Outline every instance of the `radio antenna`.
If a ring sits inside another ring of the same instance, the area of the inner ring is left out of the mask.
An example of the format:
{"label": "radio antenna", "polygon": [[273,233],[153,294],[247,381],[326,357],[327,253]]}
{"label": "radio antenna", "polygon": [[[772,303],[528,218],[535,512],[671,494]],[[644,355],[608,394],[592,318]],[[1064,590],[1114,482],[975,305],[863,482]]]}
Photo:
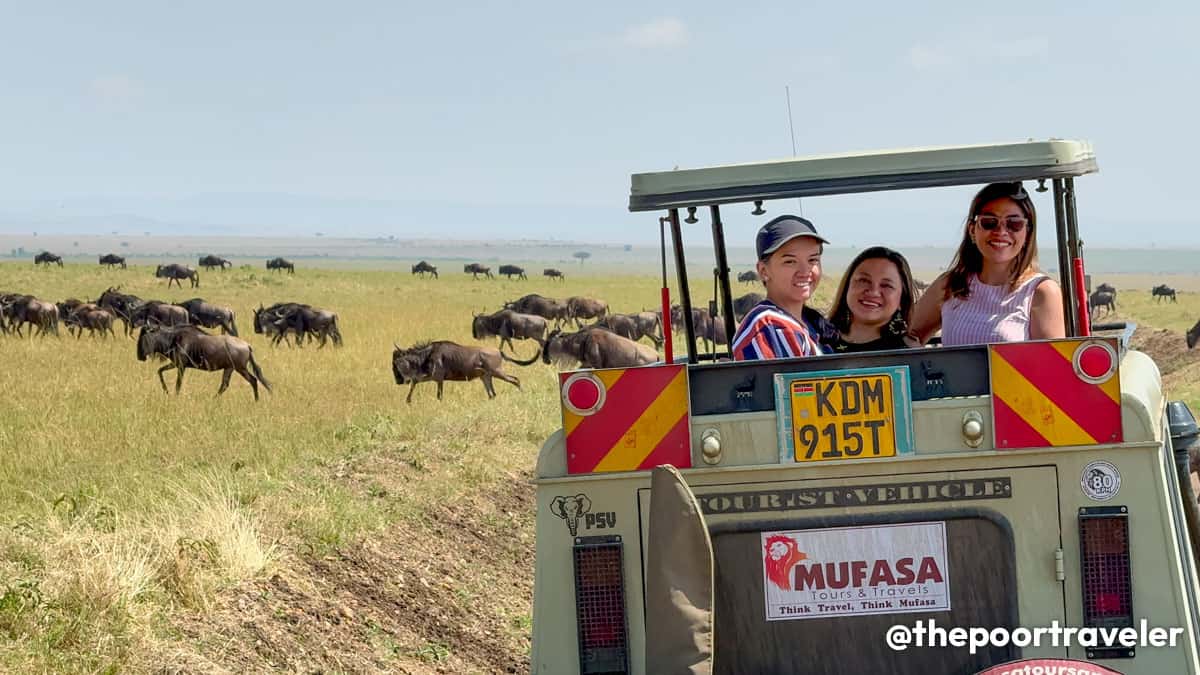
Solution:
{"label": "radio antenna", "polygon": [[[787,105],[789,128],[793,158],[797,156],[796,143],[794,133],[793,117],[790,96],[790,87],[785,84],[785,92]],[[804,214],[802,200],[798,197],[798,204],[801,218]]]}

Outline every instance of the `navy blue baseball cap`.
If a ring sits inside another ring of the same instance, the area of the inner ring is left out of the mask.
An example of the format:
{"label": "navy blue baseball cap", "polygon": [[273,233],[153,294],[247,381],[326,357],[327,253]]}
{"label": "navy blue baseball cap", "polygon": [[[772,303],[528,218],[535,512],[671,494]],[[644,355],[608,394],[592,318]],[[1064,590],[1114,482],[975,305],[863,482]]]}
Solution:
{"label": "navy blue baseball cap", "polygon": [[811,237],[824,244],[830,243],[819,235],[811,221],[801,217],[792,215],[781,215],[764,224],[758,232],[756,239],[756,247],[758,256],[760,260],[770,255],[790,240],[799,237]]}

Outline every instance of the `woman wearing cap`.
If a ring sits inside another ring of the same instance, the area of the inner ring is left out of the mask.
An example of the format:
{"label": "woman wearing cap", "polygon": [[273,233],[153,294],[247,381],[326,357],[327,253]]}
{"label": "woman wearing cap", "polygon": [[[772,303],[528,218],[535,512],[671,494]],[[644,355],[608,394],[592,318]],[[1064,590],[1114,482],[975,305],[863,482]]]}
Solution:
{"label": "woman wearing cap", "polygon": [[979,191],[971,203],[961,243],[949,271],[940,276],[921,297],[914,313],[913,334],[924,343],[940,328],[942,332],[942,343],[947,346],[1056,338],[1065,336],[1062,290],[1056,282],[1037,270],[1036,213],[1032,200],[1021,183],[991,183]]}
{"label": "woman wearing cap", "polygon": [[821,258],[826,240],[818,235],[812,223],[801,217],[786,215],[775,218],[760,229],[756,239],[757,271],[766,288],[767,298],[747,312],[732,341],[732,352],[735,360],[771,359],[818,355],[831,351],[830,346],[837,338],[836,329],[817,311],[806,306],[821,279]]}
{"label": "woman wearing cap", "polygon": [[842,279],[829,315],[829,321],[840,331],[840,337],[833,349],[837,352],[858,352],[901,349],[921,346],[916,340],[908,335],[916,291],[908,263],[900,253],[886,247],[876,246],[862,251],[851,263]]}

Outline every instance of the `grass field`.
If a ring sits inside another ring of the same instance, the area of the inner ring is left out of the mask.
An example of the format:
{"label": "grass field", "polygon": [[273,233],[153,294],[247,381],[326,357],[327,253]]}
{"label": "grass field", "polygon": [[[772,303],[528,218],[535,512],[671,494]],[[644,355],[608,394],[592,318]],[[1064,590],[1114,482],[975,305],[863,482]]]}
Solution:
{"label": "grass field", "polygon": [[[505,366],[523,380],[521,391],[497,381],[498,398],[487,401],[480,383],[447,383],[444,402],[435,401],[433,384],[420,385],[410,407],[389,371],[392,345],[442,338],[470,343],[470,315],[526,293],[603,297],[616,312],[653,308],[658,299],[658,281],[650,276],[568,278],[567,283],[479,281],[455,273],[433,282],[390,271],[302,269],[294,277],[247,268],[203,274],[201,289],[167,289],[145,266],[119,272],[82,264],[44,270],[25,263],[0,264],[0,292],[25,292],[50,300],[94,298],[111,285],[147,299],[180,300],[198,296],[232,308],[275,392],[255,404],[248,385],[236,377],[225,396],[215,397],[220,375],[188,371],[181,396],[163,395],[151,364],[136,361],[134,340],[0,338],[0,662],[2,672],[225,672],[320,669],[331,672],[523,672],[529,644],[533,509],[528,481],[540,443],[560,425],[554,368]],[[1200,295],[1181,294],[1178,305],[1155,305],[1147,291],[1123,290],[1118,297],[1119,315],[1142,323],[1162,357],[1170,395],[1200,406],[1195,363],[1183,347],[1181,333],[1200,316]],[[342,349],[273,348],[251,331],[252,308],[288,299],[335,310],[347,344]],[[821,286],[823,307],[836,284],[832,275]],[[698,279],[693,289],[707,289],[712,281]]]}

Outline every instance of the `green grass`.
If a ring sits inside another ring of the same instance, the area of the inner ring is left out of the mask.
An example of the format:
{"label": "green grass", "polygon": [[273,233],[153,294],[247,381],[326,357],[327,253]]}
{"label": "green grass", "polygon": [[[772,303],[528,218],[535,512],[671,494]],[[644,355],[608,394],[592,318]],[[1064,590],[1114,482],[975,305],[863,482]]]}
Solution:
{"label": "green grass", "polygon": [[[148,299],[176,301],[198,296],[235,309],[239,329],[275,390],[256,403],[247,384],[236,376],[224,396],[215,397],[220,374],[187,371],[181,396],[164,394],[154,373],[159,364],[136,361],[134,340],[0,337],[0,389],[0,643],[0,670],[91,672],[135,666],[161,647],[160,617],[176,612],[205,612],[226,587],[286,563],[282,551],[319,555],[346,546],[392,523],[422,519],[428,509],[461,495],[478,492],[532,467],[541,444],[560,424],[555,370],[543,364],[505,367],[522,379],[522,390],[497,381],[498,398],[488,401],[479,382],[446,384],[444,401],[436,401],[434,384],[421,384],[409,406],[389,370],[392,345],[447,338],[470,344],[470,316],[532,291],[559,297],[578,294],[604,298],[616,312],[655,307],[659,299],[654,277],[590,277],[552,284],[541,281],[472,281],[469,276],[448,274],[436,282],[393,272],[303,269],[293,276],[243,268],[201,274],[201,288],[168,289],[149,267],[109,270],[86,264],[47,269],[0,263],[0,292],[25,292],[47,300],[94,299],[110,285]],[[335,310],[347,345],[341,349],[273,348],[251,331],[252,308],[286,299]],[[436,663],[447,656],[443,645],[419,649],[418,658]]]}

